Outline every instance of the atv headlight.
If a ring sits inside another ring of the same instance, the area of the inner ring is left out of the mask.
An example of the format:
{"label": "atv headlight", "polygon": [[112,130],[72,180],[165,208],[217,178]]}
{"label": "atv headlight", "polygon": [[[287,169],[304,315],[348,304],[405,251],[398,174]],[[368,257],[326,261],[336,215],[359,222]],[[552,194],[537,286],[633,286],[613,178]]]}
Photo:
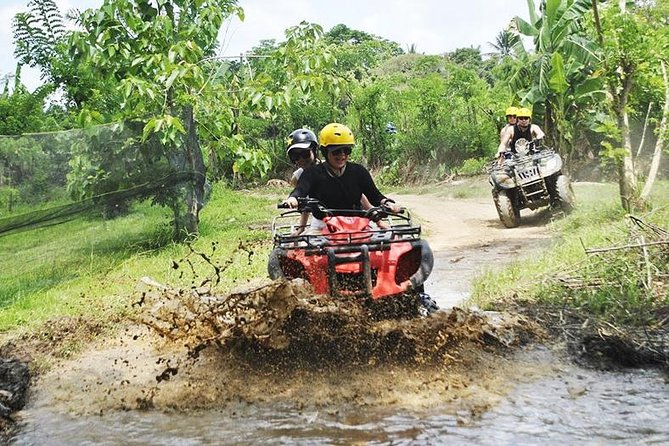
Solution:
{"label": "atv headlight", "polygon": [[549,175],[559,170],[561,166],[559,165],[561,164],[559,158],[555,157],[548,157],[550,158],[545,158],[542,163],[543,171],[546,172],[546,175]]}

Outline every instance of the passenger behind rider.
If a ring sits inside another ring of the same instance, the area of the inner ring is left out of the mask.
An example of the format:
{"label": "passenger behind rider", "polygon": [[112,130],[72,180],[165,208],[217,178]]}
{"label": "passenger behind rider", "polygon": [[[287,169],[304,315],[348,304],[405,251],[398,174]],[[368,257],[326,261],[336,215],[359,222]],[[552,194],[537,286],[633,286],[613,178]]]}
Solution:
{"label": "passenger behind rider", "polygon": [[504,127],[500,131],[500,141],[505,132],[509,127],[513,127],[517,121],[517,115],[518,107],[511,106],[506,108],[505,113],[506,118],[507,122]]}
{"label": "passenger behind rider", "polygon": [[[301,128],[293,131],[288,137],[286,153],[290,160],[297,168],[293,173],[289,181],[291,186],[295,187],[304,170],[319,163],[318,154],[318,141],[316,136],[313,131],[305,128]],[[301,214],[299,225],[292,234],[295,236],[300,234],[305,230],[310,213],[306,212]]]}
{"label": "passenger behind rider", "polygon": [[527,108],[519,108],[517,111],[517,121],[515,125],[511,126],[507,126],[501,136],[500,143],[497,153],[500,161],[506,153],[516,153],[516,144],[519,140],[523,139],[528,142],[542,140],[545,135],[539,126],[535,124],[531,124],[531,111]]}
{"label": "passenger behind rider", "polygon": [[[320,151],[325,161],[303,171],[298,180],[296,186],[284,203],[293,209],[298,206],[297,197],[308,197],[317,199],[329,209],[362,209],[361,200],[365,195],[372,206],[386,205],[392,212],[400,212],[401,208],[392,200],[384,196],[377,188],[368,170],[360,164],[348,161],[355,142],[353,134],[347,126],[337,123],[330,123],[323,128],[319,134]],[[319,233],[325,225],[322,220],[313,217],[309,233]]]}
{"label": "passenger behind rider", "polygon": [[286,153],[290,160],[297,168],[293,173],[289,181],[291,186],[295,187],[299,178],[305,169],[319,163],[318,154],[318,143],[316,135],[310,130],[305,128],[301,128],[293,131],[288,137],[288,141]]}

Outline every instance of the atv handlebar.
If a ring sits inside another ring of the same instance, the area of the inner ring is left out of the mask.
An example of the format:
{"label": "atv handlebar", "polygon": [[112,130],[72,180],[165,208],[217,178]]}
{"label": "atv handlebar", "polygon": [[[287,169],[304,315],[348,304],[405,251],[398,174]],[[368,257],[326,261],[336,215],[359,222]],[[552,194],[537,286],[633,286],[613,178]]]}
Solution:
{"label": "atv handlebar", "polygon": [[[367,218],[373,221],[377,221],[390,215],[404,214],[406,209],[402,208],[398,213],[393,212],[387,205],[383,204],[379,206],[373,207],[367,210],[345,209],[328,209],[323,203],[316,199],[307,197],[296,197],[297,203],[296,212],[309,212],[316,215],[320,214],[323,215],[361,216]],[[292,209],[286,201],[277,204],[277,209]]]}
{"label": "atv handlebar", "polygon": [[[326,208],[319,200],[307,197],[295,197],[297,201],[297,210],[302,212],[305,211],[311,211],[314,207],[319,208],[325,210]],[[278,209],[291,209],[286,200],[276,205]]]}
{"label": "atv handlebar", "polygon": [[519,155],[532,154],[538,153],[544,150],[549,148],[543,145],[543,139],[534,139],[527,142],[524,146],[524,150],[520,151],[512,150],[508,150],[499,153],[493,163],[499,163],[505,160],[510,160]]}

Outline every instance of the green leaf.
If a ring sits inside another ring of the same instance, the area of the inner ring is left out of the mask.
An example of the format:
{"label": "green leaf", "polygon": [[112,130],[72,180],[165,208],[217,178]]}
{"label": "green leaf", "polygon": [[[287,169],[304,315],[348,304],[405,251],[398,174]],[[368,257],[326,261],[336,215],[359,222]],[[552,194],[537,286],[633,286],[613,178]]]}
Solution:
{"label": "green leaf", "polygon": [[156,131],[157,122],[157,118],[151,118],[144,127],[143,129],[142,138],[142,142],[146,141],[150,135]]}
{"label": "green leaf", "polygon": [[170,89],[176,79],[180,74],[180,70],[176,69],[171,72],[169,76],[165,82],[165,85],[166,89]]}
{"label": "green leaf", "polygon": [[548,82],[551,89],[555,92],[559,94],[563,94],[568,89],[569,85],[567,82],[565,74],[563,61],[562,56],[558,53],[554,53],[551,59],[551,70]]}
{"label": "green leaf", "polygon": [[527,22],[519,17],[515,17],[513,20],[520,34],[528,36],[536,36],[539,34],[539,30],[533,25]]}
{"label": "green leaf", "polygon": [[263,95],[261,92],[257,92],[252,96],[251,103],[253,105],[254,105],[258,104],[263,97]]}

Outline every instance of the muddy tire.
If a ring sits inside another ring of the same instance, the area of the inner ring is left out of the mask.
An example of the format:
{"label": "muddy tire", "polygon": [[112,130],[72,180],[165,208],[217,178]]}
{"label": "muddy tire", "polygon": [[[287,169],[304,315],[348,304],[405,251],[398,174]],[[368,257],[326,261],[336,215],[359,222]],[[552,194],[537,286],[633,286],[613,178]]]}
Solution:
{"label": "muddy tire", "polygon": [[575,196],[571,184],[568,177],[564,175],[559,175],[556,180],[555,186],[557,198],[560,206],[563,211],[567,213],[573,210],[575,203]]}
{"label": "muddy tire", "polygon": [[365,302],[368,310],[370,319],[374,321],[387,320],[406,320],[424,316],[426,312],[421,304],[420,293],[413,291],[409,291],[400,295],[392,296],[376,299],[370,299]]}
{"label": "muddy tire", "polygon": [[281,267],[280,257],[284,254],[282,250],[276,247],[270,254],[268,261],[268,273],[271,279],[273,280],[285,278],[284,272]]}
{"label": "muddy tire", "polygon": [[493,196],[498,216],[506,228],[513,228],[519,226],[520,222],[520,211],[514,203],[510,196],[508,191],[503,190],[501,191],[494,191]]}

